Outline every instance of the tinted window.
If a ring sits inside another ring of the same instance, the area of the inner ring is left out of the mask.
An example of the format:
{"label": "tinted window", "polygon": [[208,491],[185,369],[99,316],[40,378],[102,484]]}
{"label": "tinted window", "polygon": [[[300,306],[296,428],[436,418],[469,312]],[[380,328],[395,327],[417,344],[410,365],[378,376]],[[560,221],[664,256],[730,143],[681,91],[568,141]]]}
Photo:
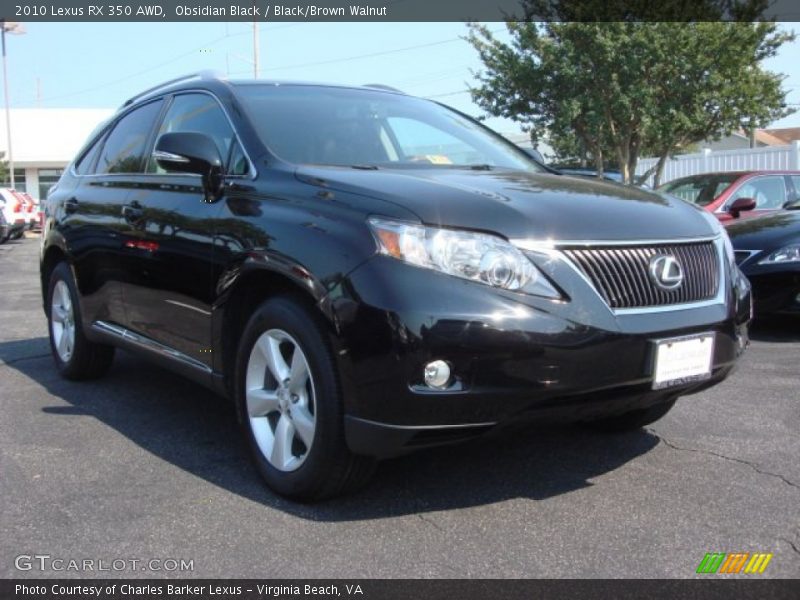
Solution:
{"label": "tinted window", "polygon": [[731,197],[730,203],[739,198],[752,198],[756,200],[756,209],[776,209],[781,208],[786,201],[786,190],[783,176],[767,176],[765,177],[758,177],[743,183],[735,192]]}
{"label": "tinted window", "polygon": [[[165,133],[182,132],[189,132],[202,133],[209,136],[215,141],[223,161],[228,157],[234,135],[227,118],[219,105],[214,98],[206,94],[185,94],[176,96],[167,112],[158,134],[159,137]],[[158,166],[155,160],[151,158],[148,164],[148,172],[157,173],[166,172]]]}
{"label": "tinted window", "polygon": [[246,175],[249,170],[249,164],[240,144],[238,141],[234,141],[231,152],[231,156],[227,172],[231,175]]}
{"label": "tinted window", "polygon": [[671,182],[659,187],[658,190],[665,192],[694,204],[705,206],[711,203],[729,187],[740,176],[736,174],[718,174],[716,175],[704,175],[681,179]]}
{"label": "tinted window", "polygon": [[793,184],[795,193],[794,196],[794,201],[800,201],[800,176],[791,176],[791,180]]}
{"label": "tinted window", "polygon": [[411,168],[426,167],[448,168],[481,165],[540,172],[544,169],[535,164],[518,148],[471,120],[436,103],[404,95],[361,89],[296,85],[276,86],[243,84],[239,88],[240,96],[253,123],[264,142],[280,157],[292,163],[339,165],[370,165]]}
{"label": "tinted window", "polygon": [[75,166],[75,170],[79,175],[92,174],[95,161],[97,157],[99,150],[102,145],[102,137],[94,143]]}
{"label": "tinted window", "polygon": [[162,102],[156,101],[141,107],[129,113],[120,120],[108,136],[102,150],[96,170],[99,173],[130,173],[141,172],[143,167],[147,141],[155,120],[160,110]]}

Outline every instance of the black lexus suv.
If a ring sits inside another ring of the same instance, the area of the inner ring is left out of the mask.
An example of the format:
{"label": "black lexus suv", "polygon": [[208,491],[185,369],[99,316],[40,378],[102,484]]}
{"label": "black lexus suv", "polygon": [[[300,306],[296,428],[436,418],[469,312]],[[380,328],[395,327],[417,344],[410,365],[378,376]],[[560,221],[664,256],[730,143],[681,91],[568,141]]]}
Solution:
{"label": "black lexus suv", "polygon": [[680,396],[696,393],[726,378],[746,344],[752,304],[749,285],[736,266],[729,240],[715,218],[687,203],[632,187],[565,176],[548,169],[476,121],[445,106],[383,88],[224,80],[202,74],[162,84],[133,98],[94,133],[48,197],[41,255],[41,283],[54,360],[64,378],[89,380],[107,372],[116,347],[144,355],[232,399],[259,472],[276,492],[298,499],[317,499],[344,492],[366,479],[378,458],[480,435],[500,425],[538,419],[583,421],[608,431],[641,427],[663,416]]}

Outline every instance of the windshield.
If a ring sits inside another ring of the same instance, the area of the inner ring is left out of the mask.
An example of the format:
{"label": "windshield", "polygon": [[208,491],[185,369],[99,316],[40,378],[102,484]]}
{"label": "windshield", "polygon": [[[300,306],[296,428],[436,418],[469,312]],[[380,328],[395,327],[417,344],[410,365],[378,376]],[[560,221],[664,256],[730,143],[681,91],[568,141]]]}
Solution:
{"label": "windshield", "polygon": [[368,90],[305,85],[244,85],[239,86],[240,96],[245,108],[263,141],[278,157],[292,163],[368,167],[506,168],[540,172],[545,171],[514,145],[475,122],[433,102],[398,94]]}
{"label": "windshield", "polygon": [[706,206],[712,202],[730,186],[740,175],[736,173],[722,173],[724,174],[702,175],[681,179],[667,183],[659,187],[658,191],[668,193],[688,202],[702,206]]}

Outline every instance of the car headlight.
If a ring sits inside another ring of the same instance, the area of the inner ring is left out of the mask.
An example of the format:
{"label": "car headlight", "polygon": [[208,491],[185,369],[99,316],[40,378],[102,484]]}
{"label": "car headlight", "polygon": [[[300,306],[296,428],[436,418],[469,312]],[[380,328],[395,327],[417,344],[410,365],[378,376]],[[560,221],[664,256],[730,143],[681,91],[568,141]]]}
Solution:
{"label": "car headlight", "polygon": [[773,252],[764,258],[760,260],[758,264],[779,264],[800,262],[800,244],[791,244]]}
{"label": "car headlight", "polygon": [[379,218],[370,218],[368,222],[377,239],[380,253],[417,266],[436,270],[446,274],[504,289],[518,291],[551,298],[561,298],[560,294],[519,249],[498,236],[466,231],[436,228]]}

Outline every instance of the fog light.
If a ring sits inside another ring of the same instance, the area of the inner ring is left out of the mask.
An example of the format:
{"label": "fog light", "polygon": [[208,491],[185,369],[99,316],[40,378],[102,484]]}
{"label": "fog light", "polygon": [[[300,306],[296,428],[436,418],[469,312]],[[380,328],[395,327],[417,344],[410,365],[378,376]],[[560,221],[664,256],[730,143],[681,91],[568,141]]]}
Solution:
{"label": "fog light", "polygon": [[800,293],[798,293],[795,298],[795,303],[800,304]]}
{"label": "fog light", "polygon": [[436,389],[443,389],[447,387],[450,382],[451,372],[448,363],[442,360],[436,360],[426,364],[424,371],[424,381],[427,386]]}

